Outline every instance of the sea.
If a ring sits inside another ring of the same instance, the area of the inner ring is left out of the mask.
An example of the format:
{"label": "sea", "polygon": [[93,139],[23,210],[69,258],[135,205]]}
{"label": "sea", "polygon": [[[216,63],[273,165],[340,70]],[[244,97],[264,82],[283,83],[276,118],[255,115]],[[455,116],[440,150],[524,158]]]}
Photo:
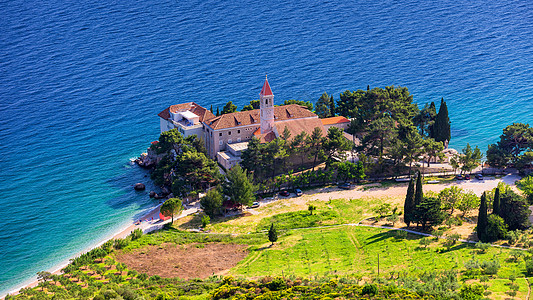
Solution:
{"label": "sea", "polygon": [[[448,106],[452,129],[451,147],[461,150],[468,143],[485,151],[488,144],[496,142],[504,127],[515,122],[533,123],[533,1],[496,1],[466,0],[424,1],[420,0],[232,1],[195,0],[95,1],[59,1],[5,0],[0,2],[0,185],[0,295],[10,292],[35,278],[36,272],[54,269],[123,228],[156,204],[147,194],[154,189],[147,172],[132,163],[160,134],[158,113],[170,105],[192,101],[206,107],[221,108],[228,100],[240,107],[257,98],[267,73],[277,104],[291,98],[315,102],[324,91],[338,99],[342,91],[395,85],[407,87],[419,106],[444,98]],[[146,183],[147,191],[135,192],[132,186],[138,182]]]}

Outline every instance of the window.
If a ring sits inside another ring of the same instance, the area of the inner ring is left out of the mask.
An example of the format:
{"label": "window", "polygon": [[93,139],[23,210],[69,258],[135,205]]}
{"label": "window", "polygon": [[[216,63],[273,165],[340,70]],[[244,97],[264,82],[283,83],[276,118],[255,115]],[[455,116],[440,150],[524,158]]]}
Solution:
{"label": "window", "polygon": [[265,99],[265,104],[268,105],[268,99]]}
{"label": "window", "polygon": [[219,142],[220,147],[221,146],[223,145],[223,141],[221,139]]}
{"label": "window", "polygon": [[222,136],[222,133],[219,133],[219,136]]}
{"label": "window", "polygon": [[240,130],[238,130],[238,134],[240,134]]}
{"label": "window", "polygon": [[231,135],[231,131],[228,131],[228,135]]}
{"label": "window", "polygon": [[237,138],[237,142],[241,142],[241,138],[239,138],[241,137]]}
{"label": "window", "polygon": [[228,144],[232,143],[232,139],[228,139]]}

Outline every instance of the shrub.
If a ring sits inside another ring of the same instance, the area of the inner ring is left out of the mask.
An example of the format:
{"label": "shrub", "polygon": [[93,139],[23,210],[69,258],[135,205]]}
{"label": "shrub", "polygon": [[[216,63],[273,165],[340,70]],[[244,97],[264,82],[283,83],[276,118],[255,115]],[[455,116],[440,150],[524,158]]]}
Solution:
{"label": "shrub", "polygon": [[203,229],[204,228],[207,227],[210,223],[210,217],[208,215],[204,215],[201,220],[202,224]]}
{"label": "shrub", "polygon": [[461,287],[459,294],[460,298],[466,300],[475,300],[480,299],[483,295],[484,290],[483,286],[477,283],[472,283],[474,284],[466,284]]}
{"label": "shrub", "polygon": [[133,231],[130,236],[131,236],[131,240],[136,240],[140,238],[141,236],[142,238],[143,232],[141,228],[138,228],[134,230]]}
{"label": "shrub", "polygon": [[528,276],[533,276],[533,259],[530,259],[526,261],[526,272]]}
{"label": "shrub", "polygon": [[368,295],[372,296],[377,294],[378,293],[378,289],[376,285],[374,284],[367,284],[363,287],[362,291],[362,295]]}
{"label": "shrub", "polygon": [[114,240],[114,248],[117,249],[122,249],[126,247],[129,243],[129,239],[125,238],[126,239],[118,239]]}
{"label": "shrub", "polygon": [[483,270],[483,273],[487,275],[496,275],[500,267],[500,265],[498,261],[494,260],[490,261],[483,261],[480,266]]}
{"label": "shrub", "polygon": [[516,244],[519,239],[519,235],[518,231],[511,231],[507,232],[506,238],[508,241],[510,245],[512,245]]}
{"label": "shrub", "polygon": [[272,291],[277,291],[285,289],[287,286],[287,285],[284,279],[280,277],[277,277],[266,285]]}
{"label": "shrub", "polygon": [[396,232],[395,230],[395,238],[398,239],[403,239],[407,238],[407,234],[408,235],[406,231],[401,230],[397,230]]}
{"label": "shrub", "polygon": [[507,226],[502,218],[496,215],[492,214],[488,216],[487,233],[487,240],[490,241],[495,241],[499,239],[501,239],[505,237],[507,233]]}
{"label": "shrub", "polygon": [[490,246],[490,244],[488,243],[484,243],[480,241],[479,242],[475,244],[476,250],[477,248],[480,253],[486,253]]}

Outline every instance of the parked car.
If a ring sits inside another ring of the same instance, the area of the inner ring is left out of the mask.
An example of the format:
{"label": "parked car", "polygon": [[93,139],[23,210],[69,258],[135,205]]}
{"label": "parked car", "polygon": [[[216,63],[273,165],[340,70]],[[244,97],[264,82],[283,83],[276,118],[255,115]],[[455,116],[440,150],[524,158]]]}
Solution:
{"label": "parked car", "polygon": [[296,196],[300,196],[304,193],[299,189],[295,189],[295,192]]}
{"label": "parked car", "polygon": [[477,174],[476,173],[475,178],[479,180],[483,180],[483,175],[481,174]]}
{"label": "parked car", "polygon": [[260,203],[258,202],[253,202],[251,206],[248,208],[258,208],[260,205]]}
{"label": "parked car", "polygon": [[287,190],[283,190],[279,192],[279,195],[284,196],[285,196],[285,197],[290,195],[290,194]]}
{"label": "parked car", "polygon": [[456,179],[459,180],[463,180],[464,179],[463,175],[460,174],[456,176]]}
{"label": "parked car", "polygon": [[466,174],[464,177],[465,180],[470,180],[471,179],[470,174]]}
{"label": "parked car", "polygon": [[352,188],[352,185],[349,183],[343,183],[338,186],[338,187],[342,189],[346,189],[347,190]]}

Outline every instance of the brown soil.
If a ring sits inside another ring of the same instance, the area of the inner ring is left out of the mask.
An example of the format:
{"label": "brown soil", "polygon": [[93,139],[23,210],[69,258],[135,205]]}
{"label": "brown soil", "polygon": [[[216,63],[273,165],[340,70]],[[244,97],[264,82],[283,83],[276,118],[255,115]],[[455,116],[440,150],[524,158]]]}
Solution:
{"label": "brown soil", "polygon": [[221,244],[192,244],[186,245],[167,244],[159,246],[150,246],[127,253],[122,253],[117,256],[117,260],[126,264],[129,269],[135,270],[141,273],[145,273],[150,276],[157,275],[164,277],[177,277],[185,279],[196,278],[206,278],[214,274],[219,274],[224,272],[235,266],[238,262],[247,256],[247,245]]}

